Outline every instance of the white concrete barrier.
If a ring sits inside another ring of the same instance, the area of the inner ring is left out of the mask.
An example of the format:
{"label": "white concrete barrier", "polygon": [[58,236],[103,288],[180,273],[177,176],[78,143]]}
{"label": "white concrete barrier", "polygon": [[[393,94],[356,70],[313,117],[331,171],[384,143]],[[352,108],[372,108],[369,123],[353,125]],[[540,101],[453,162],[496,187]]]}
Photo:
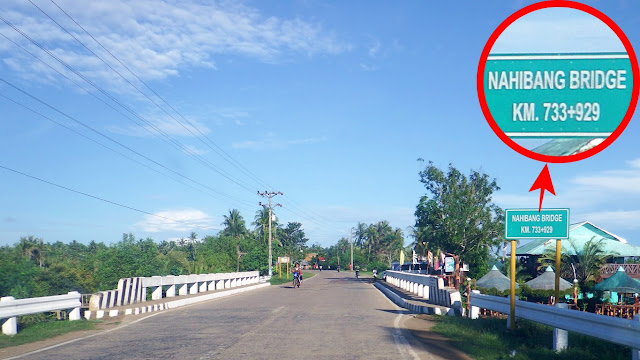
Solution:
{"label": "white concrete barrier", "polygon": [[442,306],[456,308],[461,308],[461,297],[459,292],[451,289],[445,288],[443,279],[436,276],[411,273],[396,271],[386,271],[386,281],[391,284],[425,299],[429,303]]}
{"label": "white concrete barrier", "polygon": [[198,274],[174,276],[158,276],[125,278],[118,280],[118,289],[104,291],[91,295],[89,310],[94,311],[145,302],[147,294],[147,288],[151,288],[151,299],[156,300],[186,295],[231,288],[243,285],[259,283],[259,271],[224,273]]}
{"label": "white concrete barrier", "polygon": [[21,316],[26,315],[59,310],[71,310],[69,313],[69,320],[80,320],[81,294],[74,291],[65,295],[61,295],[21,299],[15,299],[12,297],[4,297],[0,298],[0,321],[2,324],[2,333],[6,335],[13,335],[17,334],[17,316]]}

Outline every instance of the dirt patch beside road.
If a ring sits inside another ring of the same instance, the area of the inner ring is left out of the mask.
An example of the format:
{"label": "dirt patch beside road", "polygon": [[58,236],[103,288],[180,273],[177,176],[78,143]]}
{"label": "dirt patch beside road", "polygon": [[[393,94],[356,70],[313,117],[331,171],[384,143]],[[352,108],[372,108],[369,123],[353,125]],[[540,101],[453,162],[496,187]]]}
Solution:
{"label": "dirt patch beside road", "polygon": [[415,315],[404,322],[404,325],[416,339],[420,341],[427,351],[434,355],[444,359],[453,360],[472,360],[472,358],[449,343],[447,338],[446,338],[430,330],[436,324],[429,320],[434,316],[441,316],[439,315],[429,315],[422,314],[418,315]]}

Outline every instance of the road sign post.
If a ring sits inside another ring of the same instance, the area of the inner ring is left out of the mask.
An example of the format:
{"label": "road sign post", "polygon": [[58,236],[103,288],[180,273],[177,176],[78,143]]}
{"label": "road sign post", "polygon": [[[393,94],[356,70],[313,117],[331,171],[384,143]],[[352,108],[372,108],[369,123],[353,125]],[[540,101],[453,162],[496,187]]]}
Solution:
{"label": "road sign post", "polygon": [[561,240],[569,238],[569,209],[507,209],[505,212],[505,239],[511,240],[511,264],[510,268],[511,272],[510,276],[511,284],[510,295],[511,299],[509,327],[512,331],[515,327],[515,255],[516,250],[515,243],[515,239],[556,239],[555,299],[557,301],[559,294],[559,276]]}
{"label": "road sign post", "polygon": [[538,209],[507,209],[505,212],[505,239],[567,239],[569,235],[569,209],[541,209],[539,212]]}

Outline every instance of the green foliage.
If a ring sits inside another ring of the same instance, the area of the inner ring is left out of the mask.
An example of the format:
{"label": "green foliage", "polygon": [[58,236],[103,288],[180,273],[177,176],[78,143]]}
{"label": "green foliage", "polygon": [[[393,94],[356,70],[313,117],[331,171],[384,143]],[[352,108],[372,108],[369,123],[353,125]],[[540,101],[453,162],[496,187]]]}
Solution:
{"label": "green foliage", "polygon": [[[596,241],[594,237],[586,242],[582,249],[579,249],[573,241],[568,240],[569,245],[573,250],[574,255],[569,255],[563,248],[561,251],[561,257],[560,276],[567,279],[574,279],[574,267],[575,269],[575,277],[583,283],[587,281],[594,281],[599,274],[601,267],[606,263],[608,259],[616,254],[605,254],[603,239]],[[555,268],[556,248],[554,243],[554,246],[546,249],[538,259],[538,271],[543,271],[547,266],[551,266]]]}
{"label": "green foliage", "polygon": [[461,261],[469,264],[471,276],[486,270],[490,249],[501,243],[501,237],[504,227],[503,210],[491,202],[492,194],[500,189],[495,179],[490,179],[488,175],[477,171],[471,171],[468,177],[451,165],[446,173],[439,169],[429,162],[424,170],[420,172],[420,182],[424,184],[428,194],[421,197],[415,213],[416,217],[416,243],[427,243],[434,249],[439,249],[460,256]]}
{"label": "green foliage", "polygon": [[[259,270],[263,275],[267,273],[267,259],[268,249],[259,232],[251,233],[244,228],[244,221],[236,210],[232,210],[226,218],[228,227],[217,236],[205,236],[201,241],[195,232],[177,242],[171,241],[154,242],[152,238],[138,239],[132,234],[123,234],[121,241],[108,245],[91,241],[88,245],[75,241],[66,244],[61,242],[47,243],[41,239],[32,237],[23,237],[13,246],[0,246],[0,295],[22,298],[64,294],[70,291],[89,293],[117,288],[118,279],[135,276],[176,275],[199,273],[247,271]],[[300,223],[292,222],[284,229],[288,243],[303,249],[307,239]],[[285,249],[276,242],[273,249]]]}
{"label": "green foliage", "polygon": [[453,345],[465,352],[475,359],[482,360],[509,359],[524,360],[535,359],[568,360],[572,359],[591,360],[609,359],[613,360],[630,358],[630,352],[628,348],[578,334],[569,333],[569,349],[560,353],[555,353],[551,348],[553,334],[551,327],[528,321],[518,321],[515,332],[506,329],[505,320],[492,318],[471,320],[466,318],[443,316],[429,318],[436,323],[432,330],[448,338]]}
{"label": "green foliage", "polygon": [[[551,296],[554,296],[556,290],[541,290],[533,289],[528,286],[521,283],[520,286],[520,300],[532,302],[543,303],[548,303]],[[573,295],[573,288],[570,288],[559,292],[561,300],[566,295]]]}
{"label": "green foliage", "polygon": [[20,328],[17,334],[13,336],[0,336],[0,348],[15,346],[42,340],[74,331],[91,330],[95,328],[96,321],[78,320],[80,321],[33,321],[28,323],[30,324],[21,323]]}

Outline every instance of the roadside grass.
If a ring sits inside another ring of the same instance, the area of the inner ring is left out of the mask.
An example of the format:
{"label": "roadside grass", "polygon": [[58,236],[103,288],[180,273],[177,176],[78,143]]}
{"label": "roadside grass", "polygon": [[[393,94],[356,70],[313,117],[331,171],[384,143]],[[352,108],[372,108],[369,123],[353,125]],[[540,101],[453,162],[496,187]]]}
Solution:
{"label": "roadside grass", "polygon": [[19,329],[18,333],[14,336],[0,335],[0,348],[15,346],[33,342],[46,339],[67,333],[76,331],[89,330],[94,330],[96,325],[102,321],[100,320],[83,320],[71,321],[48,321],[31,324]]}
{"label": "roadside grass", "polygon": [[436,323],[432,330],[448,338],[452,344],[475,359],[480,360],[512,359],[519,360],[553,359],[566,360],[574,359],[589,360],[599,360],[603,359],[612,360],[626,360],[630,358],[631,353],[629,348],[586,336],[569,332],[569,346],[567,350],[556,354],[552,349],[553,334],[551,327],[533,322],[527,321],[518,321],[515,332],[509,331],[506,327],[506,320],[502,319],[483,318],[472,320],[465,318],[446,316],[433,316],[429,318]]}
{"label": "roadside grass", "polygon": [[[287,278],[286,274],[282,274],[282,277],[278,277],[275,273],[269,281],[271,285],[280,285],[286,283],[292,283],[293,279],[293,278],[292,274],[289,274],[289,278]],[[316,274],[312,272],[303,272],[303,281],[312,277]]]}

